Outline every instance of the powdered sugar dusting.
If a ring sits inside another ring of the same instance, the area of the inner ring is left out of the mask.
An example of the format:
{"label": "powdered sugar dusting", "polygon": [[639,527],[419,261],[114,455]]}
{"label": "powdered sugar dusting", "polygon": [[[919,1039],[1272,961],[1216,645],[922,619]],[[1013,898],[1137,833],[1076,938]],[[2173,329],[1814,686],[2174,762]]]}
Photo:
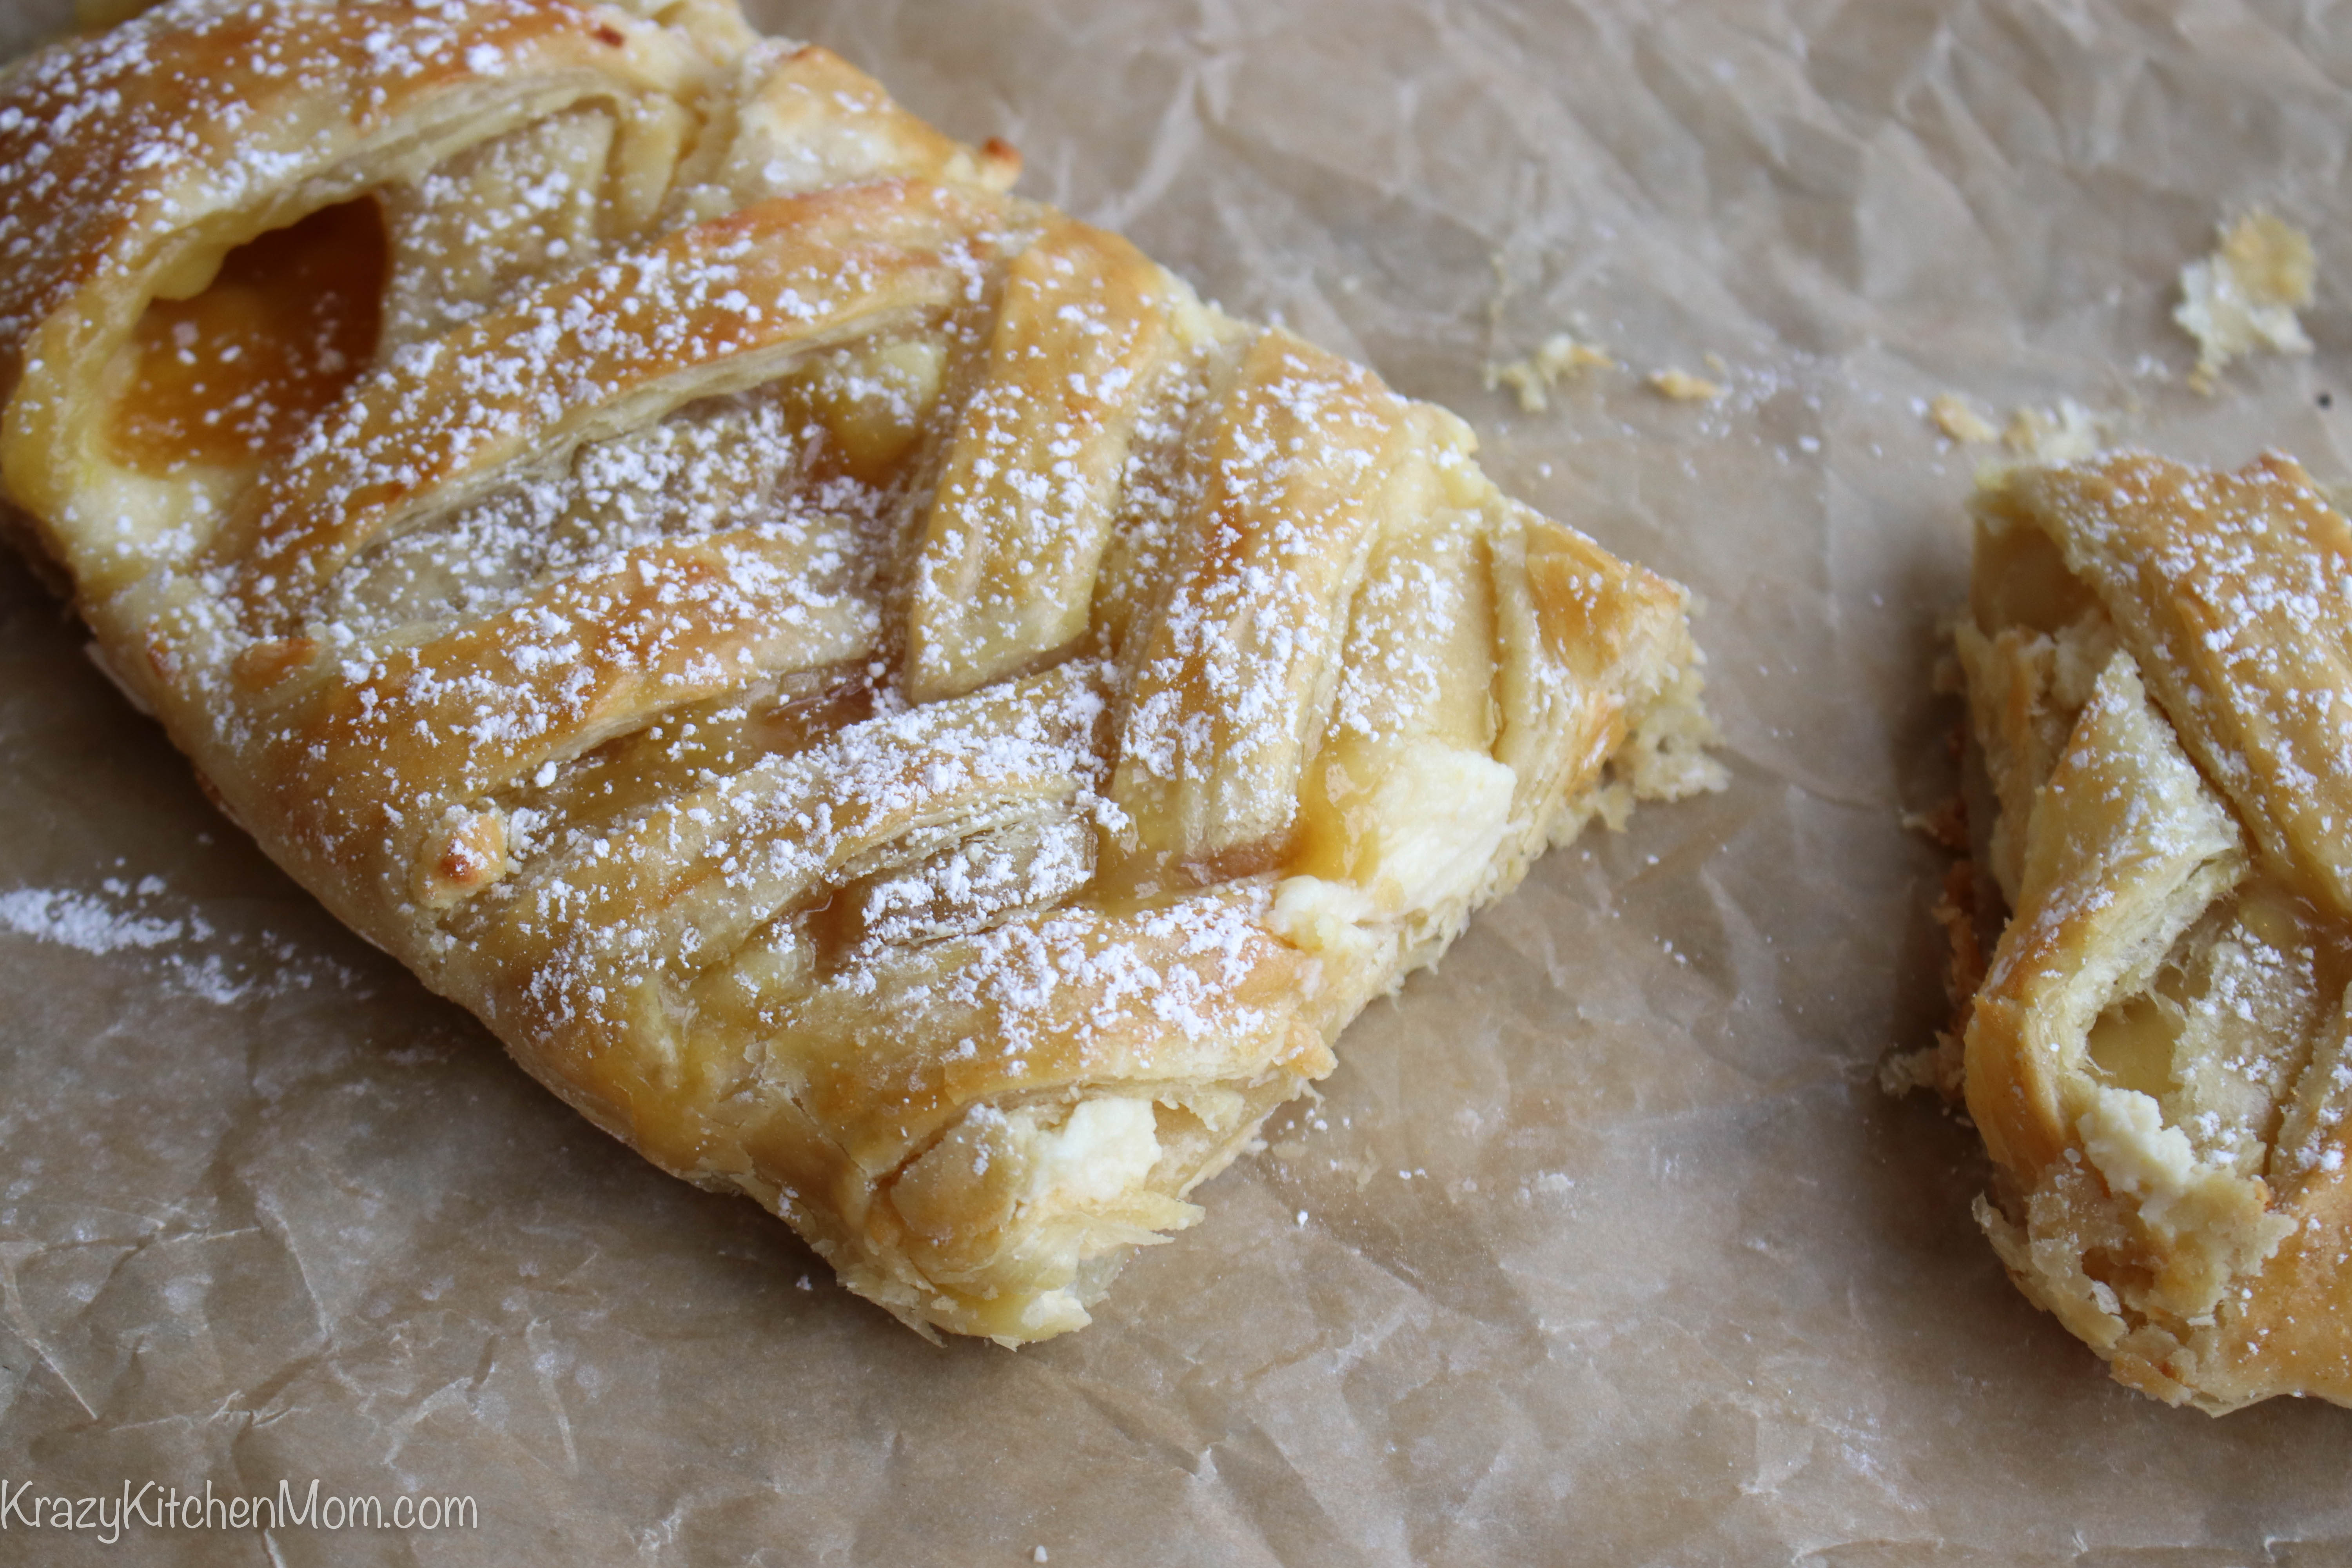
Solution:
{"label": "powdered sugar dusting", "polygon": [[97,889],[21,888],[0,892],[0,931],[94,955],[144,954],[149,972],[160,977],[170,990],[223,1006],[323,987],[363,993],[362,980],[352,970],[270,932],[249,934],[223,931],[184,900],[170,898],[163,880],[150,876],[134,886],[110,878]]}

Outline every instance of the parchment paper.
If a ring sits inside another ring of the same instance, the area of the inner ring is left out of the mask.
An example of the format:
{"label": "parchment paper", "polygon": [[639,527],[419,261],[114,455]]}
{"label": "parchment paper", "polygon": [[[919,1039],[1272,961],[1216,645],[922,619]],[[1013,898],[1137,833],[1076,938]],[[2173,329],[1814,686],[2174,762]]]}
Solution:
{"label": "parchment paper", "polygon": [[[2146,445],[2231,464],[2273,442],[2339,479],[2352,398],[2351,7],[2222,0],[1626,4],[1584,0],[840,0],[763,7],[769,26],[832,45],[961,136],[1006,135],[1028,153],[1027,190],[1121,229],[1241,313],[1277,319],[1470,416],[1505,486],[1698,590],[1732,787],[1552,856],[1448,958],[1351,1030],[1324,1096],[1205,1192],[1206,1223],[1135,1262],[1091,1330],[1026,1352],[925,1343],[845,1292],[779,1223],[662,1176],[528,1082],[480,1028],[334,925],[206,808],[178,756],[82,660],[79,635],[13,560],[0,582],[0,1478],[72,1494],[134,1485],[471,1494],[479,1527],[437,1533],[0,1533],[0,1560],[74,1563],[1017,1563],[1090,1564],[2313,1563],[2352,1563],[2352,1412],[2283,1400],[2218,1422],[2135,1396],[2010,1287],[1966,1213],[1985,1175],[1968,1129],[1873,1081],[1885,1051],[1924,1044],[1944,1007],[1928,905],[1942,858],[1899,824],[1949,794],[1951,703],[1928,692],[1939,622],[1964,594],[1962,500],[1979,459],[1930,427],[1922,400],[1957,389],[1994,413],[2072,396]],[[2313,358],[2240,366],[2210,400],[2184,388],[2194,349],[2168,322],[2178,268],[2255,202],[2309,229],[2322,262]],[[1567,328],[1621,360],[1528,416],[1479,374]],[[1643,379],[1672,365],[1723,382],[1721,403],[1670,403]],[[64,12],[37,0],[0,18],[16,47]]]}

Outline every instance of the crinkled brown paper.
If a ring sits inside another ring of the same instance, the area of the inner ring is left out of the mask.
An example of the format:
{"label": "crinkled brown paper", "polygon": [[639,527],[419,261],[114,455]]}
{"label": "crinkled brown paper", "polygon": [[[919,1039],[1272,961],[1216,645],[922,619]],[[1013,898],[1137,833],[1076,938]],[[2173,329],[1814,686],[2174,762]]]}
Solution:
{"label": "crinkled brown paper", "polygon": [[[840,0],[765,7],[768,25],[836,47],[946,128],[1024,147],[1027,191],[1127,232],[1232,309],[1288,325],[1470,416],[1505,487],[1697,589],[1732,786],[1549,857],[1446,960],[1350,1030],[1323,1098],[1206,1190],[1207,1221],[1131,1265],[1092,1329],[1034,1349],[927,1344],[845,1290],[777,1221],[661,1175],[534,1087],[481,1028],[335,925],[205,806],[181,760],[84,662],[80,636],[13,560],[0,580],[0,1478],[90,1495],[132,1479],[252,1494],[319,1477],[331,1492],[472,1494],[479,1528],[429,1533],[0,1534],[0,1561],[76,1563],[639,1563],[1111,1564],[2308,1564],[2352,1562],[2352,1412],[2283,1400],[2219,1421],[2135,1396],[2010,1287],[1967,1213],[1986,1175],[1970,1132],[1925,1100],[1889,1101],[1873,1081],[1883,1052],[1925,1043],[1943,1007],[1929,904],[1941,858],[1899,822],[1948,793],[1951,704],[1928,693],[1939,622],[1964,593],[1963,497],[1986,448],[1954,447],[1922,414],[1948,389],[1998,415],[2072,396],[2147,445],[2233,465],[2271,441],[2343,478],[2352,348],[2352,7],[2211,0],[1996,4],[1428,0]],[[2182,385],[2195,351],[2169,322],[2179,267],[2258,202],[2311,230],[2322,262],[2313,358],[2234,367],[2211,400]],[[1528,416],[1479,374],[1565,329],[1619,358]],[[1644,379],[1672,366],[1723,383],[1719,403],[1672,403]],[[15,47],[59,21],[60,0],[11,0]]]}

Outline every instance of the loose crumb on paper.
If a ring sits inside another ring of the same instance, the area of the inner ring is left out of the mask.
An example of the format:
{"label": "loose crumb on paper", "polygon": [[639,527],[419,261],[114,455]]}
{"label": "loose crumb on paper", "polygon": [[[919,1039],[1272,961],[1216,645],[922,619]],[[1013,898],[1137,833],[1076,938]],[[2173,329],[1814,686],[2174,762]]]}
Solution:
{"label": "loose crumb on paper", "polygon": [[2000,438],[2000,431],[1977,406],[1961,395],[1948,392],[1936,396],[1928,405],[1929,416],[1937,428],[1951,440],[1963,444],[1984,444]]}
{"label": "loose crumb on paper", "polygon": [[1885,1093],[1898,1099],[1921,1089],[1932,1091],[1956,1110],[1965,1106],[1965,1037],[1976,995],[1986,976],[1986,959],[1974,912],[1978,898],[1973,861],[1963,857],[1948,867],[1941,894],[1931,914],[1946,936],[1948,948],[1943,984],[1952,1013],[1948,1026],[1936,1032],[1932,1046],[1889,1055],[1880,1065],[1879,1084]]}
{"label": "loose crumb on paper", "polygon": [[1961,394],[1947,392],[1926,404],[1926,416],[1945,437],[1962,445],[1981,445],[1999,440],[2019,459],[2047,465],[2063,465],[2095,456],[2109,444],[2114,418],[2095,413],[2072,399],[2063,399],[2053,407],[2015,406],[2005,426],[1996,426],[1988,413]]}
{"label": "loose crumb on paper", "polygon": [[1952,1105],[1964,1104],[1965,1057],[1960,1037],[1937,1030],[1934,1046],[1891,1053],[1880,1061],[1877,1077],[1879,1089],[1889,1099],[1902,1100],[1923,1090]]}
{"label": "loose crumb on paper", "polygon": [[2002,443],[2021,458],[2044,465],[2062,465],[2085,460],[2105,448],[2108,437],[2105,421],[2073,399],[2062,399],[2053,410],[2018,406],[2001,435]]}
{"label": "loose crumb on paper", "polygon": [[1726,389],[1719,384],[1676,368],[1669,368],[1654,374],[1649,379],[1650,385],[1664,396],[1677,402],[1713,402],[1724,396]]}
{"label": "loose crumb on paper", "polygon": [[1970,847],[1965,801],[1956,794],[1933,809],[1926,812],[1907,812],[1901,816],[1901,823],[1906,830],[1917,833],[1953,855],[1966,855]]}
{"label": "loose crumb on paper", "polygon": [[2201,354],[2189,384],[2208,395],[2215,390],[2217,375],[2231,360],[2264,351],[2291,355],[2308,354],[2313,348],[2294,312],[2313,300],[2316,260],[2309,236],[2268,212],[2256,210],[2221,231],[2220,247],[2210,257],[2186,265],[2180,276],[2182,297],[2173,319],[2198,342]]}
{"label": "loose crumb on paper", "polygon": [[1548,409],[1549,390],[1589,371],[1614,368],[1615,361],[1603,350],[1563,332],[1551,335],[1530,355],[1506,362],[1489,362],[1484,368],[1485,386],[1490,391],[1507,387],[1514,394],[1523,412],[1538,413]]}

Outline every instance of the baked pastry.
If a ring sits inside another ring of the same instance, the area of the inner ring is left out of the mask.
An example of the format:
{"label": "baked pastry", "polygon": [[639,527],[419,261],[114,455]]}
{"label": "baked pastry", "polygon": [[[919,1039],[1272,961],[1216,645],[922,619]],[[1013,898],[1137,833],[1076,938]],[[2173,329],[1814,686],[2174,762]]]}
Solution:
{"label": "baked pastry", "polygon": [[1996,1193],[1978,1215],[2015,1281],[2144,1393],[2219,1412],[2289,1392],[2352,1404],[2352,1214],[2345,1177],[2352,1065],[2352,526],[2294,462],[2271,455],[2231,475],[2130,454],[2065,468],[2015,471],[1979,493],[1971,615],[1958,633],[1975,732],[2000,806],[1986,857],[2011,910],[1966,1026],[1966,1099],[1997,1169]]}
{"label": "baked pastry", "polygon": [[859,1290],[911,1324],[1024,1342],[1080,1326],[1127,1252],[1198,1217],[1186,1194],[1233,1159],[1270,1110],[1328,1070],[1339,1029],[1593,815],[1712,782],[1683,592],[1498,494],[1460,422],[1291,335],[1229,319],[1118,237],[1007,194],[1018,160],[941,137],[824,50],[757,39],[724,0],[598,5],[568,0],[184,0],[24,62],[0,82],[0,472],[41,553],[63,570],[119,683],[162,720],[225,810],[341,918],[483,1019],[556,1093],[667,1170],[782,1214]]}

